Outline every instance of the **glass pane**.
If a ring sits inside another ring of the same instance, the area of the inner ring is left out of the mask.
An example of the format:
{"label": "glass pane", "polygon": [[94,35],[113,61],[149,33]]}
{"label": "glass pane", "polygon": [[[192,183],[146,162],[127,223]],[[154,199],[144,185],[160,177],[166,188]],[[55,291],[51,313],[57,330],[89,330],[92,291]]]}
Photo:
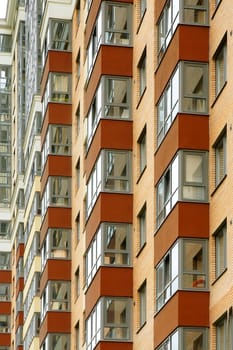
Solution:
{"label": "glass pane", "polygon": [[128,339],[129,335],[129,328],[128,323],[129,315],[127,315],[128,310],[127,305],[128,304],[127,300],[123,299],[113,299],[109,298],[105,300],[105,317],[104,338],[107,339]]}
{"label": "glass pane", "polygon": [[51,39],[51,48],[57,50],[70,50],[70,24],[66,22],[52,22]]}
{"label": "glass pane", "polygon": [[206,288],[206,281],[204,259],[207,259],[204,255],[203,243],[199,242],[184,240],[183,247],[183,288]]}
{"label": "glass pane", "polygon": [[69,336],[67,335],[51,335],[51,348],[54,350],[64,350],[68,349],[69,340]]}
{"label": "glass pane", "polygon": [[184,327],[184,349],[197,350],[204,350],[204,338],[203,331],[201,330],[193,330],[185,329]]}
{"label": "glass pane", "polygon": [[129,35],[128,20],[127,16],[128,12],[128,7],[125,6],[109,5],[107,7],[107,15],[106,26],[105,39],[107,43],[126,45],[129,45]]}
{"label": "glass pane", "polygon": [[185,182],[190,182],[202,184],[203,182],[203,155],[199,154],[186,154],[184,155],[185,173]]}
{"label": "glass pane", "polygon": [[128,159],[128,152],[122,153],[124,152],[107,152],[106,157],[106,168],[105,172],[106,176],[105,185],[105,190],[122,191],[128,191],[129,189],[129,181],[128,176],[129,178]]}
{"label": "glass pane", "polygon": [[70,80],[70,76],[66,74],[67,75],[56,74],[52,74],[51,79],[52,79],[51,92],[51,98],[53,102],[69,102],[70,97],[69,95],[70,89],[69,84]]}
{"label": "glass pane", "polygon": [[129,264],[129,246],[127,234],[128,230],[128,225],[112,224],[106,224],[104,233],[105,235],[105,247],[104,260],[104,264],[117,264],[122,265]]}
{"label": "glass pane", "polygon": [[105,117],[116,118],[129,118],[129,106],[128,85],[128,80],[116,79],[107,79],[106,84],[106,96],[105,113]]}
{"label": "glass pane", "polygon": [[67,311],[69,307],[69,284],[65,282],[52,282],[51,285],[51,301],[50,310],[58,310]]}

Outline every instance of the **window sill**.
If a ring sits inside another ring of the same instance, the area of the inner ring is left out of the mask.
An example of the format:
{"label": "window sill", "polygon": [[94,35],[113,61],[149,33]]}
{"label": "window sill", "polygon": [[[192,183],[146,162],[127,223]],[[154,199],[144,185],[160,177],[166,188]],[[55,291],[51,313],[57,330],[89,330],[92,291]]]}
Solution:
{"label": "window sill", "polygon": [[139,31],[143,22],[143,20],[145,16],[147,9],[145,9],[141,17],[140,18],[140,19],[136,32],[137,35]]}
{"label": "window sill", "polygon": [[222,2],[222,0],[220,0],[215,8],[215,9],[212,16],[211,15],[211,20],[213,20],[217,11],[219,7]]}
{"label": "window sill", "polygon": [[221,273],[220,275],[216,277],[216,279],[212,282],[211,286],[212,286],[224,275],[227,270],[227,267],[225,267],[225,268]]}
{"label": "window sill", "polygon": [[226,179],[227,175],[226,173],[223,178],[221,180],[216,186],[214,190],[211,194],[211,197],[213,197],[215,193],[216,193],[218,189],[224,181]]}
{"label": "window sill", "polygon": [[138,102],[136,106],[136,108],[137,110],[142,100],[144,95],[147,88],[145,87],[139,98]]}
{"label": "window sill", "polygon": [[136,255],[136,258],[138,258],[141,253],[144,249],[144,248],[146,245],[146,240],[139,249]]}
{"label": "window sill", "polygon": [[139,332],[143,329],[147,322],[146,321],[141,325],[140,326],[136,332],[136,334],[141,333]]}
{"label": "window sill", "polygon": [[224,90],[226,85],[227,85],[227,81],[225,81],[225,82],[215,98],[211,106],[211,108],[213,108],[215,104],[218,100],[220,95],[221,95],[223,90]]}
{"label": "window sill", "polygon": [[147,167],[147,165],[145,165],[143,169],[142,169],[136,182],[136,184],[138,184],[144,173]]}

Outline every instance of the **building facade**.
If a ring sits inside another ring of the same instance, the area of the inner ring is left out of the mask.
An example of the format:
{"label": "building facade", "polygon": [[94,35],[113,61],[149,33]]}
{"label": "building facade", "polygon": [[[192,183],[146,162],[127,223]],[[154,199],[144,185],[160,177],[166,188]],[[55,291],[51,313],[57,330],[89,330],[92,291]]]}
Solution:
{"label": "building facade", "polygon": [[233,144],[231,136],[233,120],[232,83],[232,5],[230,0],[191,1],[183,0],[8,0],[7,12],[0,20],[0,311],[0,350],[67,350],[71,349],[88,350],[140,350],[233,350],[233,245],[232,230]]}

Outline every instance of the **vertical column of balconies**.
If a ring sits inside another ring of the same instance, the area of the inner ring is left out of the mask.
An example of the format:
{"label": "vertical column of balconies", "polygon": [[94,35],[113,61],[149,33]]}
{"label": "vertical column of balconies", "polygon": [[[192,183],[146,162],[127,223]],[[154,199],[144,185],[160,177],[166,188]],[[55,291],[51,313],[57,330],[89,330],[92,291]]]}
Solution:
{"label": "vertical column of balconies", "polygon": [[156,349],[163,349],[170,344],[177,349],[194,349],[200,346],[207,350],[207,328],[209,324],[208,259],[209,216],[208,209],[208,78],[208,1],[191,6],[184,1],[169,0],[156,2],[156,7],[158,42],[158,49],[157,54],[158,64],[155,74],[155,94],[157,125],[157,148],[155,154],[156,222],[156,231],[154,239],[154,244],[156,279],[156,299],[154,323],[154,344]]}
{"label": "vertical column of balconies", "polygon": [[86,32],[86,67],[85,112],[87,124],[85,169],[87,189],[86,202],[86,224],[85,231],[86,235],[85,272],[85,297],[86,349],[91,350],[95,348],[102,349],[132,349],[132,331],[131,327],[132,307],[132,262],[131,251],[132,231],[131,227],[132,221],[132,142],[131,89],[132,65],[132,36],[131,27],[132,3],[128,2],[93,1],[85,3],[87,7]]}
{"label": "vertical column of balconies", "polygon": [[[41,133],[42,155],[41,194],[42,203],[41,212],[42,220],[40,236],[41,258],[41,266],[42,270],[40,284],[41,308],[40,349],[70,348],[70,300],[71,258],[70,254],[71,238],[71,77],[72,68],[71,45],[71,24],[70,20],[43,18],[43,22],[47,20],[47,27],[42,46],[42,56],[43,68],[41,89],[42,95],[42,129]],[[44,11],[44,15],[51,4],[47,3],[47,7]],[[59,14],[63,14],[60,7]]]}
{"label": "vertical column of balconies", "polygon": [[[39,349],[40,305],[39,284],[41,268],[40,247],[40,237],[39,233],[41,224],[41,208],[40,187],[41,165],[41,144],[40,140],[41,122],[41,105],[39,93],[39,83],[41,76],[41,55],[39,34],[41,15],[41,11],[40,0],[30,0],[25,2],[25,87],[25,99],[24,103],[25,115],[25,129],[23,147],[24,183],[25,208],[24,211],[24,236],[25,246],[23,260],[24,281],[23,300],[23,308],[24,312],[22,337],[24,350],[28,350],[34,348]],[[18,136],[20,139],[21,135],[19,132]],[[18,334],[16,333],[16,341]]]}
{"label": "vertical column of balconies", "polygon": [[[21,240],[17,239],[17,243],[18,243],[15,250],[15,265],[16,269],[15,278],[15,294],[14,292],[15,300],[15,310],[14,314],[15,318],[15,346],[17,350],[22,350],[23,348],[23,326],[24,322],[23,307],[23,302],[24,280],[24,267],[23,263],[24,253],[24,244]],[[22,227],[20,224],[19,227],[17,234],[19,235],[18,237],[22,236]]]}
{"label": "vertical column of balconies", "polygon": [[[10,348],[11,342],[11,285],[11,253],[6,251],[1,250],[0,255],[0,311],[0,347],[6,347],[6,349]],[[0,246],[4,247],[3,241]]]}
{"label": "vertical column of balconies", "polygon": [[10,242],[11,236],[11,216],[10,212],[11,190],[11,114],[12,102],[11,91],[12,73],[11,62],[12,36],[8,26],[5,29],[2,23],[0,37],[0,248],[0,330],[0,348],[10,349],[11,343],[11,292],[11,280],[12,276],[11,269],[11,246]]}

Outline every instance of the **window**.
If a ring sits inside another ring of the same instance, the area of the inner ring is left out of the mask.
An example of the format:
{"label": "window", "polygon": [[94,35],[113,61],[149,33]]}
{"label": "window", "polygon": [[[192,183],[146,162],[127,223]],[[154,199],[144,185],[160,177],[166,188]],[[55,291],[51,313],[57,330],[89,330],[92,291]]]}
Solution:
{"label": "window", "polygon": [[71,21],[67,21],[59,19],[50,19],[48,26],[47,31],[44,42],[42,52],[43,66],[45,63],[46,57],[49,49],[50,50],[69,51],[71,50]]}
{"label": "window", "polygon": [[80,55],[80,51],[79,49],[78,54],[76,60],[76,66],[77,80],[79,80],[81,72],[81,66]]}
{"label": "window", "polygon": [[160,61],[169,44],[176,29],[179,23],[182,23],[196,25],[208,25],[208,0],[195,1],[197,0],[181,0],[183,1],[168,0],[160,17],[158,23],[158,61]]}
{"label": "window", "polygon": [[10,270],[11,266],[11,256],[10,252],[5,252],[1,251],[0,254],[0,270]]}
{"label": "window", "polygon": [[77,131],[77,136],[79,135],[80,129],[80,104],[79,102],[76,112],[76,119],[77,125],[76,123],[77,127],[76,129]]}
{"label": "window", "polygon": [[157,128],[157,143],[160,144],[178,113],[205,114],[208,112],[208,65],[204,63],[190,62],[183,62],[185,61],[179,63],[174,72],[157,104],[158,125]]}
{"label": "window", "polygon": [[140,10],[140,19],[142,19],[146,11],[147,5],[147,0],[139,0]]}
{"label": "window", "polygon": [[80,350],[80,329],[79,322],[78,322],[75,327],[76,341],[76,345],[75,349],[78,350]]}
{"label": "window", "polygon": [[75,273],[75,289],[76,297],[77,299],[80,294],[80,271],[79,267],[78,267]]}
{"label": "window", "polygon": [[186,151],[179,151],[172,161],[160,180],[157,186],[157,227],[159,227],[178,201],[201,201],[199,202],[207,201],[207,189],[208,191],[207,182],[208,176],[207,171],[208,163],[207,156],[207,152],[184,150]]}
{"label": "window", "polygon": [[0,34],[0,52],[11,52],[12,42],[12,36],[7,34]]}
{"label": "window", "polygon": [[87,286],[89,286],[100,266],[130,266],[131,262],[131,227],[129,224],[119,223],[102,223],[94,237],[90,245],[87,250],[86,255],[86,282]]}
{"label": "window", "polygon": [[44,192],[42,196],[42,207],[41,214],[43,218],[49,206],[60,207],[70,207],[71,203],[71,179],[70,177],[50,176],[48,179]]}
{"label": "window", "polygon": [[80,158],[79,158],[76,165],[76,179],[77,189],[79,188],[80,184]]}
{"label": "window", "polygon": [[71,74],[50,72],[45,90],[43,97],[42,106],[42,113],[44,116],[47,106],[48,102],[57,103],[71,103]]}
{"label": "window", "polygon": [[61,334],[63,333],[56,334],[52,333],[48,333],[45,339],[45,340],[40,348],[40,350],[51,350],[49,349],[58,350],[65,350],[70,348],[70,335],[68,334]]}
{"label": "window", "polygon": [[42,294],[41,301],[41,315],[42,319],[44,318],[47,311],[66,311],[66,312],[70,310],[70,282],[62,281],[49,281],[46,286],[45,289]]}
{"label": "window", "polygon": [[2,283],[0,283],[0,302],[5,301],[10,301],[10,284]]}
{"label": "window", "polygon": [[131,298],[109,297],[101,298],[86,321],[86,338],[87,350],[92,350],[96,347],[97,343],[101,340],[106,340],[110,341],[114,340],[123,341],[130,341],[131,337],[130,325],[131,311]]}
{"label": "window", "polygon": [[220,93],[225,84],[227,80],[227,45],[226,38],[224,38],[214,57],[215,63],[216,84],[216,97]]}
{"label": "window", "polygon": [[57,228],[52,228],[54,229],[49,229],[47,232],[46,237],[42,245],[41,252],[41,260],[42,267],[45,266],[47,259],[70,259],[71,234],[71,230],[67,229]]}
{"label": "window", "polygon": [[139,165],[140,175],[143,172],[146,166],[146,147],[146,127],[145,127],[140,136],[138,140],[139,152]]}
{"label": "window", "polygon": [[139,93],[140,97],[142,96],[146,88],[146,49],[145,49],[142,55],[138,64],[139,83]]}
{"label": "window", "polygon": [[227,334],[227,318],[225,314],[222,318],[215,323],[216,331],[216,350],[226,350],[228,349]]}
{"label": "window", "polygon": [[91,211],[94,206],[100,192],[100,191],[109,192],[117,192],[128,193],[131,189],[131,152],[127,151],[109,150],[103,150],[100,155],[95,164],[87,184],[87,215],[89,215]]}
{"label": "window", "polygon": [[87,148],[90,145],[98,124],[101,118],[116,119],[124,120],[131,118],[131,79],[124,77],[119,77],[103,76],[98,86],[87,116]]}
{"label": "window", "polygon": [[207,350],[208,348],[208,330],[207,328],[195,327],[178,327],[162,344],[155,350],[178,350],[176,349],[183,350]]}
{"label": "window", "polygon": [[68,156],[71,154],[71,128],[70,126],[60,125],[50,124],[46,135],[41,154],[42,154],[42,165],[44,165],[49,154],[61,155]]}
{"label": "window", "polygon": [[144,245],[146,242],[146,205],[145,203],[141,210],[139,214],[138,215],[139,233],[139,248],[141,249]]}
{"label": "window", "polygon": [[108,1],[104,1],[97,16],[97,18],[87,49],[87,78],[89,79],[91,73],[94,66],[95,60],[101,44],[113,45],[128,46],[131,44],[131,30],[132,32],[131,15],[132,7],[130,4],[122,3],[117,4],[113,2]]}
{"label": "window", "polygon": [[10,333],[10,319],[11,319],[10,315],[0,314],[0,333]]}
{"label": "window", "polygon": [[159,311],[163,305],[167,302],[178,289],[187,290],[206,290],[208,287],[208,241],[203,239],[179,239],[167,253],[156,267],[156,310]]}
{"label": "window", "polygon": [[105,3],[105,43],[109,44],[120,45],[130,45],[130,38],[131,20],[129,11],[130,7],[122,3],[118,4]]}
{"label": "window", "polygon": [[139,301],[139,326],[142,327],[146,322],[146,280],[141,286],[138,291]]}
{"label": "window", "polygon": [[81,18],[81,13],[80,0],[77,0],[76,3],[75,7],[76,11],[76,19],[77,27],[79,26]]}
{"label": "window", "polygon": [[78,214],[75,221],[76,225],[76,243],[77,245],[80,240],[80,213],[78,213]]}
{"label": "window", "polygon": [[226,174],[226,127],[223,132],[217,140],[214,146],[215,152],[215,181],[216,187],[222,181]]}
{"label": "window", "polygon": [[216,265],[215,270],[215,275],[217,279],[225,270],[227,266],[226,263],[227,259],[226,258],[227,249],[226,251],[226,238],[227,228],[225,220],[224,222],[216,232],[214,235],[215,239],[215,261]]}

